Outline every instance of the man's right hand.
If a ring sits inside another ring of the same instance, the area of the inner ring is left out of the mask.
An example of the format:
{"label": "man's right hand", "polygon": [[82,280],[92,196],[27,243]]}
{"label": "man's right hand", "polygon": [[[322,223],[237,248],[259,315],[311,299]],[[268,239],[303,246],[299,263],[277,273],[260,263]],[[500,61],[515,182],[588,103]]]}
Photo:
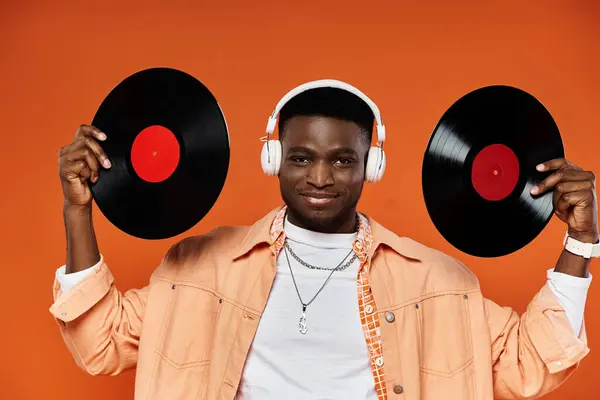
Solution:
{"label": "man's right hand", "polygon": [[88,180],[94,183],[98,181],[100,173],[100,167],[109,168],[111,167],[108,157],[98,141],[106,140],[106,135],[96,127],[85,125],[81,125],[77,131],[74,139],[72,143],[61,148],[59,155],[59,172],[64,198],[64,203],[65,207],[81,207],[86,208],[91,206],[92,199],[92,195],[88,185]]}

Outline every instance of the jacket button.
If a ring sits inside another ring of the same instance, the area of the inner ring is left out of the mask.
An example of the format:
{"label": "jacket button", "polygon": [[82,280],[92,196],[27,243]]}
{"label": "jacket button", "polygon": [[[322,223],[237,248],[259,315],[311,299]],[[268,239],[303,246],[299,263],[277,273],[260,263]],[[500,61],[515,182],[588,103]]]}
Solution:
{"label": "jacket button", "polygon": [[385,317],[387,322],[391,323],[392,322],[395,320],[395,316],[393,312],[387,312]]}
{"label": "jacket button", "polygon": [[403,388],[400,384],[394,386],[393,390],[395,394],[399,394],[403,393]]}

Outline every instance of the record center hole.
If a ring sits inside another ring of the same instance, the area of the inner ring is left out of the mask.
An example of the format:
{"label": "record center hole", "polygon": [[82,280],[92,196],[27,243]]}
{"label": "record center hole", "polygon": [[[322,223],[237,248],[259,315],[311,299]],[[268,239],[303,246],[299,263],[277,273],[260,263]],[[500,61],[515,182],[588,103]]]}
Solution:
{"label": "record center hole", "polygon": [[139,177],[145,181],[155,183],[163,181],[173,174],[179,164],[180,152],[179,142],[175,136],[168,128],[157,125],[153,125],[142,130],[136,137],[131,149],[131,160],[133,168]]}

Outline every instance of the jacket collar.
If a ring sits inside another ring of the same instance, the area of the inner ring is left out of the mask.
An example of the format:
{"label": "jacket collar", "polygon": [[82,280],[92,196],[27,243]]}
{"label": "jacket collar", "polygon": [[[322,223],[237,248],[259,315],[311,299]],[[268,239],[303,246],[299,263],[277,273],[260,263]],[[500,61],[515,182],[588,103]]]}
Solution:
{"label": "jacket collar", "polygon": [[369,259],[371,258],[380,245],[384,245],[390,248],[400,255],[407,258],[420,261],[422,260],[423,252],[423,246],[408,237],[398,235],[384,227],[373,219],[367,216],[370,224],[374,240],[368,252]]}
{"label": "jacket collar", "polygon": [[270,236],[270,230],[272,223],[281,207],[274,209],[250,226],[249,231],[237,247],[233,254],[234,260],[245,255],[259,245],[262,244],[272,245],[273,243]]}
{"label": "jacket collar", "polygon": [[[362,214],[368,222],[373,238],[372,242],[367,251],[367,256],[370,259],[381,244],[390,248],[402,256],[416,260],[421,260],[422,246],[407,237],[401,237],[392,232],[367,215]],[[285,209],[285,205],[272,210],[252,225],[244,238],[233,253],[234,259],[241,257],[251,251],[257,246],[264,244],[273,246],[278,238],[273,235],[272,225],[276,218]]]}

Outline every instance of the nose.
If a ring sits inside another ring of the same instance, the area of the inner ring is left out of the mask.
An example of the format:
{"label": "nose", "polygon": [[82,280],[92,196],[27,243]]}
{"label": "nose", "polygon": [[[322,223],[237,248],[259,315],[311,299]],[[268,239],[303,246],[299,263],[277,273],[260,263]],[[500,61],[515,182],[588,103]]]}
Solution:
{"label": "nose", "polygon": [[323,188],[334,184],[334,180],[333,176],[332,167],[329,163],[325,162],[314,162],[309,168],[307,179],[307,183],[317,188]]}

